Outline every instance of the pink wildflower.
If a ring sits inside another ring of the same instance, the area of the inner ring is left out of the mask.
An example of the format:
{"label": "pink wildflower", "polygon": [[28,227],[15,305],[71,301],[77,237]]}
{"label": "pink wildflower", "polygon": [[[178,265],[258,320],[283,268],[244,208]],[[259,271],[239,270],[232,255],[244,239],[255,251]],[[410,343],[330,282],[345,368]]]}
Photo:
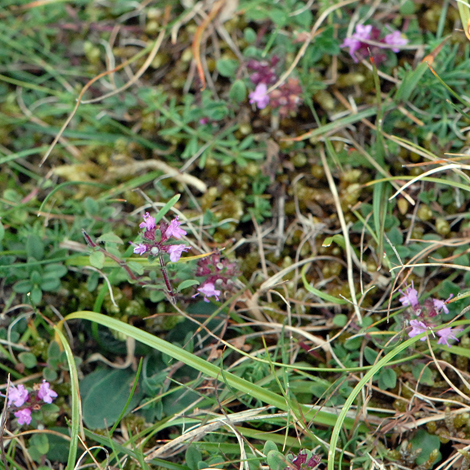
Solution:
{"label": "pink wildflower", "polygon": [[264,83],[260,83],[256,86],[255,90],[249,93],[249,102],[252,104],[256,103],[258,109],[264,109],[269,103],[269,96],[267,93],[267,85]]}
{"label": "pink wildflower", "polygon": [[22,384],[17,386],[11,385],[8,392],[8,406],[11,406],[13,404],[18,407],[22,406],[28,399],[29,393]]}
{"label": "pink wildflower", "polygon": [[214,283],[205,283],[205,284],[197,289],[200,292],[196,294],[192,297],[195,297],[201,293],[204,295],[204,300],[205,302],[209,302],[208,296],[209,297],[213,296],[218,300],[221,293],[221,291],[215,289]]}
{"label": "pink wildflower", "polygon": [[168,227],[165,232],[165,237],[168,238],[172,237],[178,239],[187,234],[188,233],[181,228],[180,227],[181,223],[178,220],[178,215],[176,218],[171,221],[169,226]]}
{"label": "pink wildflower", "polygon": [[400,31],[393,31],[395,32],[389,34],[384,37],[384,42],[387,44],[396,47],[392,47],[392,51],[396,53],[398,53],[400,49],[396,46],[404,46],[408,43],[408,39],[404,38],[401,34]]}
{"label": "pink wildflower", "polygon": [[155,221],[154,217],[150,216],[150,215],[147,211],[143,216],[144,222],[140,223],[139,226],[140,228],[144,228],[149,231],[154,229],[156,225],[155,226]]}
{"label": "pink wildflower", "polygon": [[402,303],[402,305],[406,307],[411,305],[413,308],[419,305],[418,294],[417,290],[415,289],[414,288],[414,284],[412,281],[412,286],[407,288],[405,293],[400,290],[398,291],[404,295],[398,300]]}
{"label": "pink wildflower", "polygon": [[[412,338],[426,331],[427,327],[425,323],[421,321],[417,320],[411,320],[410,323],[412,329],[408,334],[409,337]],[[423,337],[422,339],[421,337],[421,341],[425,341],[427,337]]]}
{"label": "pink wildflower", "polygon": [[372,31],[372,25],[363,25],[357,24],[355,33],[350,37],[345,39],[343,43],[340,47],[349,47],[349,52],[355,63],[357,63],[358,59],[355,54],[363,45],[363,40],[370,40]]}
{"label": "pink wildflower", "polygon": [[21,425],[25,424],[29,425],[32,419],[31,414],[31,409],[29,408],[24,408],[26,409],[21,409],[15,412],[14,414],[17,419],[18,417],[18,423]]}
{"label": "pink wildflower", "polygon": [[143,254],[147,251],[147,246],[144,244],[137,244],[137,245],[131,242],[131,243],[134,247],[134,251],[132,251],[136,254],[142,255]]}
{"label": "pink wildflower", "polygon": [[436,299],[432,299],[434,307],[439,314],[439,310],[443,309],[445,314],[447,314],[450,312],[449,311],[446,305],[451,299],[453,296],[453,294],[451,294],[448,299],[444,301],[442,300]]}
{"label": "pink wildflower", "polygon": [[177,262],[180,258],[183,252],[189,251],[190,247],[180,244],[178,245],[172,245],[168,246],[167,251],[170,256],[170,260],[173,262]]}
{"label": "pink wildflower", "polygon": [[43,383],[41,384],[37,395],[39,399],[43,400],[46,403],[52,403],[52,402],[58,395],[54,390],[50,389],[50,384],[44,380],[43,379]]}
{"label": "pink wildflower", "polygon": [[437,335],[441,338],[438,340],[438,344],[443,344],[447,345],[449,348],[451,347],[448,342],[450,340],[454,340],[459,341],[457,337],[456,338],[455,333],[462,331],[461,328],[457,328],[453,329],[449,327],[437,331]]}

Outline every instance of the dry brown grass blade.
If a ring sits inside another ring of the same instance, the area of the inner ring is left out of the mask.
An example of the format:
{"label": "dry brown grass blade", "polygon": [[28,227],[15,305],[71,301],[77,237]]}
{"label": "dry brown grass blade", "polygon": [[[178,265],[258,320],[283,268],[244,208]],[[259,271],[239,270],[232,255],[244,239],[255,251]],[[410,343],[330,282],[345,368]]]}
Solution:
{"label": "dry brown grass blade", "polygon": [[354,281],[352,251],[349,236],[348,229],[341,206],[337,189],[326,160],[325,152],[323,147],[320,147],[320,154],[326,177],[334,200],[343,234],[345,245],[345,252],[348,266],[347,271],[348,282],[352,301],[359,324],[362,324],[362,316],[357,302]]}
{"label": "dry brown grass blade", "polygon": [[209,14],[198,27],[195,34],[192,45],[193,56],[196,63],[196,66],[201,83],[201,92],[206,88],[206,82],[200,54],[200,48],[201,44],[202,36],[207,27],[220,11],[226,0],[218,0],[214,5],[212,9]]}
{"label": "dry brown grass blade", "polygon": [[151,160],[138,161],[122,166],[109,168],[109,174],[114,178],[119,178],[144,171],[150,169],[159,170],[163,171],[166,177],[173,178],[180,183],[186,184],[195,188],[204,194],[207,190],[207,186],[203,181],[196,177],[189,174],[181,173],[178,169],[171,166],[160,160],[153,159]]}

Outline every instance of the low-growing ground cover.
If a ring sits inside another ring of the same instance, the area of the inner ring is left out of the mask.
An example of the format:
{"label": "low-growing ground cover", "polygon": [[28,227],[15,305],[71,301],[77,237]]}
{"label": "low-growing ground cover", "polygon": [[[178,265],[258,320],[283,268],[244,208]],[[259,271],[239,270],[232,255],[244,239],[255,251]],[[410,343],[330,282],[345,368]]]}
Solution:
{"label": "low-growing ground cover", "polygon": [[470,464],[469,302],[469,126],[470,6],[449,0],[326,0],[107,1],[6,1],[0,16],[0,173],[1,310],[0,318],[1,468],[17,470],[90,466],[102,468],[192,470],[208,468],[272,469],[468,468]]}

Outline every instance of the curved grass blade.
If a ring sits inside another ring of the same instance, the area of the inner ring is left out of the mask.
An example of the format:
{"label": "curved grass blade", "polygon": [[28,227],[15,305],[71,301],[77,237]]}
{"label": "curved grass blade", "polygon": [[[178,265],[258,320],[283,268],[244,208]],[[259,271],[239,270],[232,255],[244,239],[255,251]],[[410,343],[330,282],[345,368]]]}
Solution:
{"label": "curved grass blade", "polygon": [[55,333],[63,348],[66,354],[67,361],[69,368],[71,387],[72,404],[71,409],[72,416],[71,429],[71,438],[67,465],[66,470],[74,470],[77,455],[79,430],[81,430],[81,434],[84,436],[82,425],[81,400],[79,393],[79,388],[78,373],[72,351],[67,340],[61,331],[62,321],[56,326],[54,327]]}
{"label": "curved grass blade", "polygon": [[[113,329],[142,343],[154,349],[162,352],[211,377],[221,381],[225,380],[227,385],[238,391],[284,411],[289,411],[296,415],[298,419],[305,419],[321,425],[333,426],[336,421],[336,416],[330,413],[313,409],[306,405],[298,405],[271,391],[256,384],[250,382],[227,371],[222,372],[219,367],[175,345],[116,319],[97,313],[89,311],[79,311],[68,315],[64,320],[83,319],[91,321]],[[353,419],[345,418],[344,423],[347,428],[351,429],[356,425]],[[298,416],[299,411],[303,416]]]}

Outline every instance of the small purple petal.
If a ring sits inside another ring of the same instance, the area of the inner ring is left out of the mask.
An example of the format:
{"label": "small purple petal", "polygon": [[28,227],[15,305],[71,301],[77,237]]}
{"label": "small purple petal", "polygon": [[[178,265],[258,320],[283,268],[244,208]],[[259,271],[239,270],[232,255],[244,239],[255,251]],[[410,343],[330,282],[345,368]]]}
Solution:
{"label": "small purple petal", "polygon": [[450,327],[437,331],[437,335],[441,338],[438,340],[438,344],[444,344],[448,346],[450,349],[451,345],[447,342],[450,340],[454,340],[459,341],[457,337],[456,338],[455,334],[463,330],[460,328],[455,328],[453,329]]}
{"label": "small purple petal", "polygon": [[141,255],[144,254],[147,250],[147,246],[144,244],[137,244],[131,243],[134,247],[133,253]]}
{"label": "small purple petal", "polygon": [[[417,320],[411,320],[410,323],[412,329],[408,334],[409,337],[412,338],[426,331],[427,327],[425,323],[421,321]],[[421,341],[425,341],[427,337],[423,337],[422,339],[421,337]]]}
{"label": "small purple petal", "polygon": [[167,251],[170,256],[170,260],[173,262],[177,262],[180,258],[183,252],[189,251],[190,247],[180,244],[178,245],[172,245],[168,246]]}
{"label": "small purple petal", "polygon": [[17,386],[11,385],[8,392],[8,406],[11,406],[13,404],[17,407],[22,406],[28,399],[29,393],[22,384]]}
{"label": "small purple petal", "polygon": [[140,223],[139,226],[139,227],[143,229],[144,228],[147,230],[151,230],[155,228],[155,221],[154,217],[150,216],[150,215],[147,211],[143,216],[144,222]]}
{"label": "small purple petal", "polygon": [[449,311],[446,305],[451,299],[452,299],[453,295],[452,293],[445,301],[438,299],[432,299],[434,307],[439,314],[439,312],[442,308],[443,309],[445,314],[447,314],[450,312]]}
{"label": "small purple petal", "polygon": [[255,90],[249,93],[249,100],[250,104],[256,104],[259,109],[264,109],[269,103],[269,96],[267,93],[267,85],[263,83],[259,83],[256,87]]}
{"label": "small purple petal", "polygon": [[[389,34],[385,36],[384,41],[387,44],[391,46],[404,46],[408,43],[408,39],[402,37],[400,31],[393,31],[395,32]],[[392,51],[396,53],[400,51],[399,47],[392,47]]]}
{"label": "small purple petal", "polygon": [[21,425],[25,424],[29,425],[32,419],[31,414],[31,410],[30,408],[27,408],[16,411],[14,414],[17,419],[18,417],[18,423]]}
{"label": "small purple petal", "polygon": [[[205,284],[197,289],[198,291],[204,295],[204,300],[205,302],[209,302],[208,296],[209,297],[214,296],[218,301],[220,296],[221,292],[220,290],[216,290],[214,285],[215,284],[210,282]],[[199,294],[196,294],[192,297],[195,297]]]}
{"label": "small purple petal", "polygon": [[43,383],[41,385],[37,395],[39,399],[43,400],[46,403],[50,404],[58,395],[55,391],[50,389],[50,384],[44,380],[43,379]]}
{"label": "small purple petal", "polygon": [[181,223],[178,220],[178,215],[176,218],[171,221],[169,226],[168,227],[165,232],[165,237],[168,238],[172,237],[178,239],[179,239],[187,234],[188,233],[181,228],[180,227]]}

